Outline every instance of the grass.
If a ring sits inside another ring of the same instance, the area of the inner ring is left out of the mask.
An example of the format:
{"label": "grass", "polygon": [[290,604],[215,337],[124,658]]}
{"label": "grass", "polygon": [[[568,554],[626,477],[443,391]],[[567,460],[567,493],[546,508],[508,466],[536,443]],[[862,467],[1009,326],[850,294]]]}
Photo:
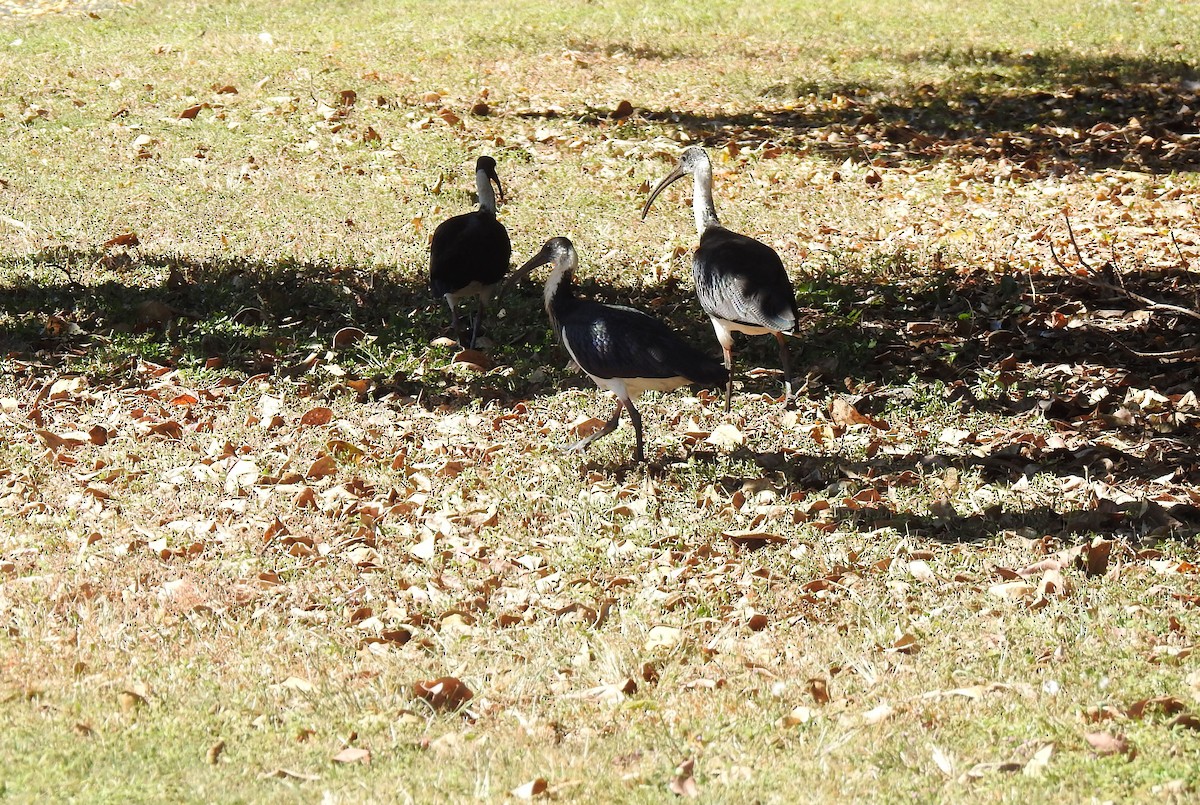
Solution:
{"label": "grass", "polygon": [[[1145,352],[1195,344],[1190,322],[1147,312],[1054,266],[1048,245],[1069,256],[1064,208],[1089,261],[1117,260],[1134,291],[1194,306],[1198,11],[1181,3],[940,4],[524,3],[193,4],[164,0],[82,16],[0,20],[0,528],[0,791],[15,801],[495,800],[540,777],[557,800],[660,801],[689,785],[676,769],[691,757],[700,795],[723,801],[1186,801],[1199,786],[1200,744],[1186,714],[1200,706],[1194,554],[1198,483],[1194,368],[1125,355],[1112,338]],[[691,296],[689,192],[671,189],[639,223],[644,194],[688,142],[710,146],[722,221],[777,248],[812,319],[790,349],[808,384],[793,411],[780,405],[772,342],[740,341],[733,414],[707,391],[645,398],[648,467],[632,467],[629,425],[580,456],[561,453],[575,423],[611,409],[552,342],[532,283],[502,300],[484,371],[451,363],[446,311],[426,294],[427,237],[439,220],[472,206],[470,166],[479,152],[495,154],[508,198],[501,211],[519,263],[554,234],[576,241],[585,293],[655,311],[695,343],[716,349]],[[450,675],[476,694],[461,713],[430,707],[412,684]],[[369,749],[370,764],[334,761],[345,747]],[[1111,755],[1090,746],[1099,732],[1124,740]],[[364,340],[333,346],[345,326],[362,328]]]}

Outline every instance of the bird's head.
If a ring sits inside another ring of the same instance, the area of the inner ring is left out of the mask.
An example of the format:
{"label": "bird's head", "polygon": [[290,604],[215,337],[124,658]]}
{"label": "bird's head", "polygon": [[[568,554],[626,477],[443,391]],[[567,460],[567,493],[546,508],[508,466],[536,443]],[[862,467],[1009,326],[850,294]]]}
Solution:
{"label": "bird's head", "polygon": [[682,152],[679,164],[679,168],[688,173],[695,173],[697,169],[706,168],[711,170],[711,161],[705,149],[699,146],[692,146],[687,148]]}
{"label": "bird's head", "polygon": [[562,236],[549,239],[538,252],[506,279],[498,295],[503,295],[509,288],[529,275],[534,269],[546,264],[552,264],[556,273],[563,274],[568,274],[574,271],[578,264],[578,256],[571,241],[567,238]]}
{"label": "bird's head", "polygon": [[556,269],[573,270],[577,264],[577,254],[572,243],[567,237],[553,237],[545,243],[542,248],[513,274],[510,279],[510,283],[518,281],[531,273],[533,269],[549,263]]}
{"label": "bird's head", "polygon": [[503,202],[504,198],[503,189],[496,170],[497,164],[493,157],[487,156],[481,156],[477,159],[476,166],[477,183],[485,184],[490,181],[495,183],[499,199]]}
{"label": "bird's head", "polygon": [[644,220],[653,202],[662,191],[671,184],[687,175],[711,175],[712,170],[711,163],[706,151],[700,146],[691,146],[684,150],[677,165],[652,191],[644,205],[640,216]]}

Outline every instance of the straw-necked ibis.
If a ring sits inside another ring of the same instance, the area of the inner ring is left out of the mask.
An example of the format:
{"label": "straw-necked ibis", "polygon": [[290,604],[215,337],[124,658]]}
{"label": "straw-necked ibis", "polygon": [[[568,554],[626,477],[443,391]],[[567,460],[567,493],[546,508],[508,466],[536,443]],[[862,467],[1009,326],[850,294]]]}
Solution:
{"label": "straw-necked ibis", "polygon": [[689,174],[693,177],[693,209],[700,242],[693,258],[693,275],[696,292],[702,308],[709,316],[724,353],[725,367],[731,372],[726,389],[725,410],[729,411],[732,388],[732,360],[733,332],[741,332],[750,335],[773,334],[778,342],[784,377],[785,397],[790,399],[792,392],[791,366],[784,334],[796,335],[800,319],[794,290],[779,255],[770,247],[755,239],[726,229],[720,222],[714,207],[712,187],[712,164],[706,152],[701,147],[689,147],[682,153],[679,165],[653,189],[642,210],[643,221],[654,200],[667,186]]}
{"label": "straw-necked ibis", "polygon": [[450,309],[455,338],[461,342],[460,326],[456,306],[459,299],[474,296],[477,302],[471,333],[470,347],[474,348],[486,305],[496,287],[508,272],[511,254],[511,244],[506,228],[496,219],[497,205],[491,182],[495,182],[499,197],[503,200],[503,190],[497,174],[495,159],[482,155],[476,162],[475,178],[479,206],[478,210],[449,218],[436,228],[432,237],[430,255],[430,284],[434,295],[445,299]]}
{"label": "straw-necked ibis", "polygon": [[607,305],[575,296],[572,285],[573,276],[578,264],[577,254],[570,240],[564,237],[556,237],[546,242],[541,250],[513,274],[510,283],[528,275],[535,268],[548,263],[554,266],[544,288],[544,303],[555,333],[571,358],[599,387],[616,395],[617,407],[610,420],[600,429],[571,446],[569,450],[580,451],[617,428],[622,409],[627,409],[635,431],[635,461],[644,462],[643,436],[641,418],[633,403],[646,390],[669,391],[688,384],[717,385],[726,383],[729,373],[717,360],[705,355],[684,341],[659,320],[641,311],[627,307]]}

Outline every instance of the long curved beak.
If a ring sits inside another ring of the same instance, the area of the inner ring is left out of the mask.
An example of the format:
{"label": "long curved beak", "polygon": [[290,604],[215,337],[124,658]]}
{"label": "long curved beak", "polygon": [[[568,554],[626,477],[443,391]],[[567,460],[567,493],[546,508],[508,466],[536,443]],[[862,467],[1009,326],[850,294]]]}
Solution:
{"label": "long curved beak", "polygon": [[543,246],[543,248],[507,278],[501,288],[499,292],[498,296],[502,296],[509,288],[525,278],[536,268],[551,262],[551,258],[550,251],[548,246]]}
{"label": "long curved beak", "polygon": [[488,178],[496,185],[498,198],[501,202],[505,200],[503,189],[497,173],[494,169],[488,169],[487,174]]}
{"label": "long curved beak", "polygon": [[682,178],[690,172],[681,165],[679,165],[658,184],[653,190],[645,203],[641,212],[641,219],[644,220],[652,204],[659,194],[667,187],[674,182]]}

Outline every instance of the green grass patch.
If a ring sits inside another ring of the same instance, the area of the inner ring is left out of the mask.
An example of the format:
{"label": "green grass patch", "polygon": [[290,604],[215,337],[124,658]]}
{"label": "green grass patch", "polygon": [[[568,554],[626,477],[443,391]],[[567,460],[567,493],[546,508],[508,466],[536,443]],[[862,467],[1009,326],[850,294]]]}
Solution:
{"label": "green grass patch", "polygon": [[[0,16],[0,719],[0,792],[15,801],[422,801],[501,800],[525,782],[561,801],[658,801],[692,789],[719,801],[872,801],[1189,800],[1200,783],[1194,537],[1200,524],[1194,365],[1135,355],[1197,346],[1194,322],[1088,282],[1077,262],[1111,263],[1130,292],[1193,309],[1200,12],[1177,2],[1046,4],[717,3],[189,3],[158,0],[78,15]],[[789,348],[804,392],[785,408],[772,339],[738,340],[733,412],[707,390],[644,397],[648,464],[634,467],[629,423],[582,455],[563,453],[581,425],[613,408],[555,345],[532,280],[494,304],[481,359],[456,363],[445,306],[427,291],[428,238],[440,220],[474,206],[470,170],[478,154],[494,155],[507,197],[500,210],[520,265],[550,236],[569,235],[579,250],[582,294],[651,311],[713,355],[719,350],[692,294],[690,190],[671,189],[642,222],[639,208],[685,144],[710,148],[721,221],[776,248],[791,275],[807,322]],[[449,676],[474,694],[453,707],[413,687]]]}

